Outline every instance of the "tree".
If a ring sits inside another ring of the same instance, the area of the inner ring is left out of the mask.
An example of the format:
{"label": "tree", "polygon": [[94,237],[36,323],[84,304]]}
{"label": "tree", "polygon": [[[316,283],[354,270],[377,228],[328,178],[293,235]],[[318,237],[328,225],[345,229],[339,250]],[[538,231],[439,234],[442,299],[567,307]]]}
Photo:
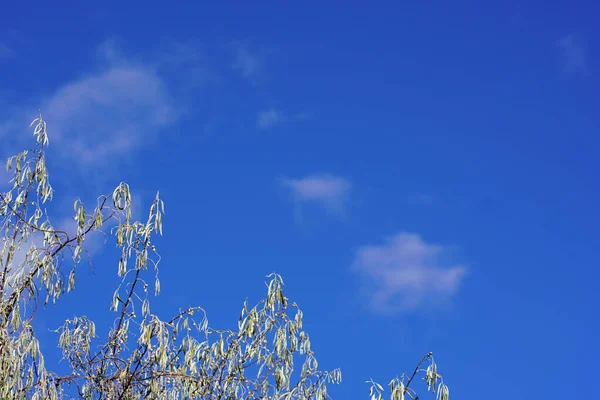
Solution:
{"label": "tree", "polygon": [[[271,273],[266,297],[253,307],[244,302],[236,331],[210,328],[205,311],[198,307],[183,310],[168,321],[161,320],[150,311],[149,292],[160,293],[158,270],[160,258],[152,241],[154,235],[162,235],[164,204],[157,194],[150,208],[147,222],[132,221],[130,189],[126,183],[122,183],[109,195],[101,195],[90,212],[79,199],[74,205],[77,230],[73,233],[55,229],[42,205],[52,199],[53,193],[47,170],[45,149],[49,145],[45,122],[40,116],[33,121],[36,148],[8,158],[7,170],[13,170],[12,187],[0,196],[0,220],[3,237],[0,254],[0,398],[5,399],[55,399],[70,398],[93,399],[171,399],[190,398],[213,399],[328,399],[327,384],[341,383],[341,370],[320,371],[308,335],[303,329],[303,312],[284,295],[282,277]],[[59,346],[71,372],[67,375],[59,375],[47,369],[32,325],[38,302],[57,302],[63,293],[75,290],[76,267],[81,261],[87,238],[96,231],[112,233],[121,252],[117,272],[122,281],[113,293],[111,309],[117,317],[106,339],[97,338],[94,322],[83,316],[68,320],[57,330]],[[418,398],[411,386],[415,376],[423,372],[429,390],[436,392],[439,399],[448,400],[448,387],[443,383],[430,352],[419,363],[412,374],[390,381],[391,399]],[[382,399],[384,388],[370,380],[372,399]],[[30,238],[39,237],[38,245]]]}

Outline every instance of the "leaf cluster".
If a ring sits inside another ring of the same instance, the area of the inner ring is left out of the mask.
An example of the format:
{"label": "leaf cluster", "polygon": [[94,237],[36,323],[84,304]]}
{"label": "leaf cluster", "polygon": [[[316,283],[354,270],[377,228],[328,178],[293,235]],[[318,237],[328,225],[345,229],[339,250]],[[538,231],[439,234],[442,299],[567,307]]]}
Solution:
{"label": "leaf cluster", "polygon": [[[0,398],[27,399],[266,399],[328,399],[327,385],[341,383],[341,370],[322,371],[312,350],[310,338],[303,326],[303,312],[285,296],[283,278],[275,273],[269,275],[266,297],[255,305],[243,304],[237,330],[220,330],[211,328],[204,310],[199,307],[185,308],[169,320],[162,320],[151,311],[150,297],[160,293],[159,267],[160,257],[153,242],[155,235],[161,235],[165,206],[157,192],[145,222],[132,220],[132,199],[129,186],[121,182],[112,193],[100,196],[90,209],[79,199],[74,202],[75,233],[55,228],[43,205],[54,197],[46,165],[47,134],[45,121],[40,116],[33,121],[36,148],[9,158],[5,168],[13,171],[10,190],[0,194],[0,359]],[[121,253],[115,269],[120,282],[113,293],[110,310],[115,316],[113,325],[105,339],[98,337],[95,323],[83,315],[67,320],[56,332],[63,359],[68,363],[70,373],[60,375],[47,369],[32,324],[39,302],[55,304],[63,294],[76,289],[77,269],[86,251],[86,240],[94,232],[112,236]],[[437,371],[432,355],[428,354],[417,366],[412,376],[403,376],[390,381],[391,399],[418,398],[410,386],[417,373],[424,372],[428,390],[437,391],[439,400],[448,400],[448,390]],[[383,386],[371,381],[371,400],[383,399]],[[420,367],[425,361],[431,362],[427,370]]]}

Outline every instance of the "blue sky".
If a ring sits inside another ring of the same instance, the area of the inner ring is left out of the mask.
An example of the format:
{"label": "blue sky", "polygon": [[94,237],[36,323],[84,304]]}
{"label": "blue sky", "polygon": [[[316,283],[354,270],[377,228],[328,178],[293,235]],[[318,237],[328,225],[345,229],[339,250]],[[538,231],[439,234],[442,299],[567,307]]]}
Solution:
{"label": "blue sky", "polygon": [[[142,216],[158,189],[166,203],[165,236],[157,243],[162,256],[162,295],[154,300],[153,311],[166,316],[187,305],[203,305],[214,327],[234,326],[245,297],[256,302],[265,292],[265,275],[275,270],[285,277],[288,296],[300,304],[321,368],[342,368],[344,383],[330,391],[336,398],[356,398],[369,389],[363,382],[371,377],[383,383],[412,368],[421,355],[432,350],[454,397],[468,399],[512,396],[530,398],[553,394],[584,395],[595,380],[594,362],[600,355],[596,341],[599,245],[598,134],[599,5],[593,1],[482,2],[460,1],[446,2],[325,5],[313,1],[286,7],[277,2],[208,5],[176,3],[82,3],[64,8],[35,4],[6,6],[0,18],[0,155],[8,156],[34,143],[27,126],[40,108],[47,120],[50,139],[50,176],[57,193],[54,203],[57,218],[66,218],[77,195],[91,203],[98,193],[109,192],[123,179],[130,184]],[[116,278],[117,257],[110,244],[107,251],[94,252],[94,273],[86,266],[80,267],[77,290],[40,314],[40,331],[55,327],[65,318],[84,313],[107,327],[113,317],[108,310]],[[54,352],[52,341],[46,343],[47,357]]]}

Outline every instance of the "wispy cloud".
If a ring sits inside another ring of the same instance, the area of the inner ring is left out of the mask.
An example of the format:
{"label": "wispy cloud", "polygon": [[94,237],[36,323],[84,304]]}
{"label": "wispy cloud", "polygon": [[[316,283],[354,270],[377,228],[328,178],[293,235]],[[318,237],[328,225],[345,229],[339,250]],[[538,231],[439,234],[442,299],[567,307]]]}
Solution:
{"label": "wispy cloud", "polygon": [[435,201],[435,196],[426,194],[420,193],[409,196],[408,200],[410,204],[417,205],[422,205],[429,206],[433,205]]}
{"label": "wispy cloud", "polygon": [[[13,288],[20,286],[25,274],[30,271],[30,266],[28,260],[31,260],[34,254],[34,250],[42,259],[43,255],[43,234],[36,232],[26,238],[22,238],[19,246],[13,251],[10,267],[6,269],[6,281],[4,295],[6,298],[13,292]],[[0,234],[5,235],[6,231],[3,229]],[[2,265],[2,270],[4,273],[4,265]]]}
{"label": "wispy cloud", "polygon": [[257,127],[260,129],[267,129],[277,125],[284,121],[285,121],[286,117],[283,113],[273,108],[267,110],[259,112],[257,118]]}
{"label": "wispy cloud", "polygon": [[238,44],[235,47],[236,54],[236,58],[233,65],[234,69],[238,70],[241,74],[247,78],[251,78],[257,74],[262,68],[262,63],[258,56],[258,55],[251,53],[248,47],[244,45]]}
{"label": "wispy cloud", "polygon": [[102,55],[101,68],[65,83],[38,102],[38,107],[22,107],[14,113],[11,119],[0,126],[0,135],[14,137],[22,128],[26,122],[35,117],[34,110],[39,108],[48,122],[51,151],[60,147],[60,155],[68,158],[79,167],[103,167],[119,161],[136,150],[154,141],[160,133],[178,119],[178,110],[165,82],[155,69],[143,63],[124,58],[110,41],[99,47],[98,53]]}
{"label": "wispy cloud", "polygon": [[586,70],[586,61],[584,44],[575,34],[570,34],[557,40],[554,44],[561,50],[562,56],[562,64],[563,72],[571,74]]}
{"label": "wispy cloud", "polygon": [[[36,252],[41,259],[48,250],[50,248],[44,245],[43,235],[39,231],[35,231],[30,236],[26,237],[18,236],[18,240],[22,240],[19,245],[14,251],[12,259],[11,266],[7,271],[7,289],[4,294],[8,297],[12,292],[13,288],[21,285],[21,281],[31,269],[32,265],[32,258]],[[102,248],[104,241],[104,236],[95,232],[91,232],[86,238],[80,265],[84,265],[91,261],[91,257]],[[77,229],[77,224],[75,220],[72,216],[64,216],[56,221],[52,221],[54,228],[65,232],[71,237],[75,237]],[[69,270],[75,266],[75,263],[67,254],[61,262],[61,270],[64,275],[68,274]],[[6,235],[6,229],[0,231],[0,235]]]}
{"label": "wispy cloud", "polygon": [[14,59],[16,56],[16,52],[10,47],[6,44],[0,42],[0,60],[5,59]]}
{"label": "wispy cloud", "polygon": [[65,85],[57,90],[45,103],[42,109],[51,121],[54,140],[72,149],[79,160],[87,164],[106,164],[152,140],[160,129],[170,124],[177,116],[176,110],[162,80],[154,71],[138,66],[119,66],[110,68],[98,74],[90,75]]}
{"label": "wispy cloud", "polygon": [[297,121],[304,120],[310,118],[310,114],[306,113],[302,113],[288,114],[282,111],[275,108],[269,108],[269,109],[258,112],[257,117],[257,128],[262,130],[266,130],[274,127],[283,123],[290,121]]}
{"label": "wispy cloud", "polygon": [[233,69],[239,73],[253,85],[258,85],[264,82],[266,78],[265,69],[265,63],[267,55],[270,51],[263,47],[256,49],[247,42],[235,42],[232,46],[234,53],[234,60],[232,66]]}
{"label": "wispy cloud", "polygon": [[192,92],[198,88],[219,83],[224,79],[222,75],[223,66],[214,65],[216,62],[214,51],[210,51],[206,44],[197,40],[190,40],[182,41],[178,40],[164,39],[155,52],[155,58],[157,66],[157,70],[162,73],[168,74],[173,82],[178,84],[180,92],[182,88],[185,92]]}
{"label": "wispy cloud", "polygon": [[439,258],[445,249],[441,246],[426,243],[418,234],[404,232],[400,232],[382,244],[365,246],[358,249],[352,268],[365,278],[365,286],[369,292],[371,304],[375,312],[388,313],[393,313],[405,311],[413,311],[422,307],[431,306],[449,299],[456,294],[467,271],[466,267],[461,265],[443,266]]}
{"label": "wispy cloud", "polygon": [[338,216],[342,216],[351,190],[351,183],[346,179],[327,174],[320,174],[297,179],[286,178],[281,180],[282,185],[290,190],[293,198],[298,206],[307,203],[313,203],[323,207],[329,212]]}

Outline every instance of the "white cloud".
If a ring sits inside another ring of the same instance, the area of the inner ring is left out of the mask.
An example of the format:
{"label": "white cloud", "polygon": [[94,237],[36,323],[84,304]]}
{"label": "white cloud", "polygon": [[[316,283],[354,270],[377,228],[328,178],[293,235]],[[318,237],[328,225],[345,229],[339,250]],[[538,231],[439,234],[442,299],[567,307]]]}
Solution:
{"label": "white cloud", "polygon": [[312,116],[308,113],[301,112],[303,113],[288,114],[275,108],[270,108],[266,110],[260,111],[257,115],[257,128],[263,130],[269,129],[286,122],[291,121],[299,121],[306,120]]}
{"label": "white cloud", "polygon": [[17,56],[16,55],[15,51],[6,44],[0,42],[0,60],[3,59],[13,59]]}
{"label": "white cloud", "polygon": [[215,65],[215,56],[214,51],[209,51],[206,44],[195,40],[190,40],[184,41],[164,39],[154,53],[157,69],[160,73],[168,74],[170,78],[170,83],[177,87],[180,92],[193,93],[199,88],[221,83],[223,79],[221,65]]}
{"label": "white cloud", "polygon": [[299,204],[308,202],[315,203],[324,207],[330,212],[339,216],[343,213],[351,188],[351,184],[347,179],[326,174],[314,175],[298,179],[292,179],[286,178],[282,180],[282,185],[290,190],[295,201]]}
{"label": "white cloud", "polygon": [[253,49],[249,42],[235,42],[232,46],[234,54],[234,60],[232,66],[232,68],[253,85],[258,85],[265,82],[266,77],[265,72],[265,62],[266,58],[271,51],[263,47],[258,47],[258,49]]}
{"label": "white cloud", "polygon": [[[8,297],[12,292],[12,288],[20,286],[21,281],[30,270],[32,266],[32,257],[28,254],[34,246],[38,255],[42,258],[49,248],[44,246],[43,235],[37,230],[27,238],[23,238],[19,247],[14,250],[11,267],[7,272],[7,289],[4,294]],[[89,261],[88,257],[101,249],[104,239],[102,235],[93,232],[87,235],[83,247],[84,251],[81,257],[81,265],[86,265]],[[73,217],[63,217],[54,225],[54,229],[66,232],[70,238],[75,237],[77,228],[76,222]],[[70,257],[72,252],[64,251],[64,257],[61,261],[60,269],[64,275],[68,275],[69,271],[76,265]],[[6,236],[6,229],[0,232],[2,236]]]}
{"label": "white cloud", "polygon": [[[13,292],[13,288],[19,286],[26,273],[30,272],[31,265],[26,261],[32,259],[31,255],[35,254],[33,253],[28,256],[29,252],[34,246],[37,250],[38,255],[42,258],[43,250],[43,235],[37,232],[20,242],[20,247],[16,248],[13,253],[10,266],[6,271],[6,280],[4,296],[8,297]],[[5,230],[1,230],[0,234],[5,235]],[[5,272],[3,268],[2,273]]]}
{"label": "white cloud", "polygon": [[[86,74],[63,84],[36,102],[36,106],[22,106],[14,109],[10,118],[0,125],[0,135],[12,140],[32,142],[31,136],[22,134],[33,130],[25,125],[35,117],[36,110],[40,109],[47,122],[50,141],[49,151],[53,152],[57,151],[57,155],[68,158],[70,167],[76,165],[79,169],[87,167],[103,167],[130,157],[135,151],[152,142],[174,122],[178,119],[179,113],[165,82],[153,67],[123,57],[113,41],[108,41],[99,47],[98,54],[102,56],[102,67],[91,73]],[[21,148],[23,143],[13,143]]]}
{"label": "white cloud", "polygon": [[273,108],[272,108],[265,111],[259,112],[257,118],[257,127],[260,129],[267,129],[275,126],[281,123],[286,120],[286,116],[281,112]]}
{"label": "white cloud", "polygon": [[573,34],[570,34],[559,39],[554,43],[561,49],[562,55],[563,71],[570,74],[586,70],[585,50],[582,41]]}
{"label": "white cloud", "polygon": [[43,105],[42,111],[49,123],[49,127],[52,131],[51,138],[69,151],[78,160],[86,164],[106,164],[154,139],[160,129],[166,127],[178,117],[171,99],[161,78],[153,71],[140,66],[116,66],[99,73],[88,76],[60,87]]}
{"label": "white cloud", "polygon": [[371,305],[375,311],[385,313],[393,313],[401,311],[413,311],[421,307],[431,306],[450,299],[456,294],[467,271],[466,267],[460,265],[442,266],[440,260],[440,255],[444,251],[443,247],[426,243],[418,234],[400,232],[382,244],[364,246],[358,249],[352,267],[356,271],[366,278],[365,286],[369,289]]}
{"label": "white cloud", "polygon": [[233,67],[240,72],[243,76],[247,78],[251,78],[259,72],[262,67],[261,61],[257,55],[252,53],[248,48],[249,47],[239,44],[235,46],[236,58]]}
{"label": "white cloud", "polygon": [[431,195],[421,193],[419,194],[410,195],[408,199],[410,204],[417,205],[424,205],[429,206],[433,205],[435,201],[435,197]]}

